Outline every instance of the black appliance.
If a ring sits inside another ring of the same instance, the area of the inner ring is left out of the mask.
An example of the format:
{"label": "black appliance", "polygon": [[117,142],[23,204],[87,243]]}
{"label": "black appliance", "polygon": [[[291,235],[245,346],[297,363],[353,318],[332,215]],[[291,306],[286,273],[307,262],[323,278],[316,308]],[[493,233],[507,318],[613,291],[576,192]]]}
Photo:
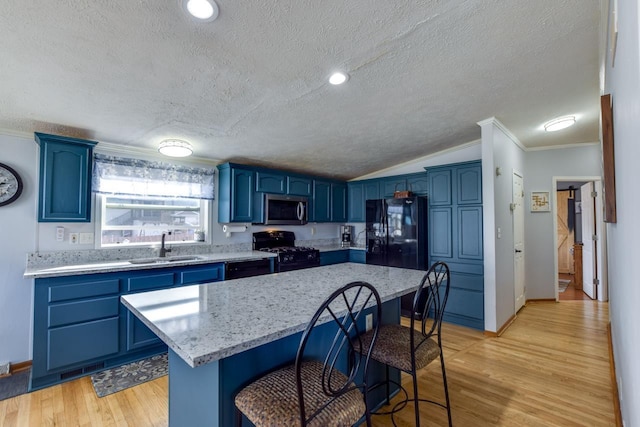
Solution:
{"label": "black appliance", "polygon": [[270,261],[268,257],[263,259],[247,261],[239,261],[227,262],[225,268],[225,280],[257,276],[259,275],[270,274]]}
{"label": "black appliance", "polygon": [[277,254],[274,268],[276,272],[282,272],[312,267],[320,266],[320,259],[319,250],[312,248],[295,246],[295,233],[288,231],[265,231],[253,233],[253,249]]}
{"label": "black appliance", "polygon": [[[427,241],[427,197],[410,197],[366,201],[366,230],[367,236],[366,263],[387,266],[423,270],[428,270]],[[401,297],[401,313],[406,316],[410,315],[415,292]]]}
{"label": "black appliance", "polygon": [[308,200],[306,197],[271,194],[265,194],[264,212],[265,218],[264,225],[303,225],[307,223],[308,213]]}

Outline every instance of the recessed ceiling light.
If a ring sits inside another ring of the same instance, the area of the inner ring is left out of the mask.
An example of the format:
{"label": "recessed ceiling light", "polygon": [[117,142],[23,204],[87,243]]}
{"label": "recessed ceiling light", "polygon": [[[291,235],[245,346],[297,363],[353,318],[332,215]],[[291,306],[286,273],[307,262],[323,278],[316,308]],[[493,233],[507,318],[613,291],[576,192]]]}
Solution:
{"label": "recessed ceiling light", "polygon": [[575,116],[567,116],[563,117],[559,117],[544,124],[545,131],[552,132],[564,129],[575,124],[576,122]]}
{"label": "recessed ceiling light", "polygon": [[175,139],[168,139],[161,142],[157,150],[162,154],[171,157],[184,157],[189,156],[193,153],[192,146],[186,141]]}
{"label": "recessed ceiling light", "polygon": [[219,11],[218,5],[216,4],[214,0],[183,0],[183,6],[187,11],[191,15],[196,18],[202,21],[207,21],[207,22],[215,20],[217,18]]}
{"label": "recessed ceiling light", "polygon": [[330,83],[334,85],[338,85],[342,84],[347,81],[349,77],[348,74],[341,72],[335,72],[330,76],[329,81]]}

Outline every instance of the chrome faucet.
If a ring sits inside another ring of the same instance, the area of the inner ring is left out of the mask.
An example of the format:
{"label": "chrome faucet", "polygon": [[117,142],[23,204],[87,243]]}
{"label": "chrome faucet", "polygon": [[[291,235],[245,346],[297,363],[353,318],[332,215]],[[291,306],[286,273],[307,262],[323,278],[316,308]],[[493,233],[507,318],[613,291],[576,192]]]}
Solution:
{"label": "chrome faucet", "polygon": [[164,233],[163,231],[161,239],[161,246],[159,254],[159,257],[166,257],[166,253],[171,251],[170,247],[169,249],[165,248],[165,240],[166,234],[172,235],[171,234],[171,232]]}

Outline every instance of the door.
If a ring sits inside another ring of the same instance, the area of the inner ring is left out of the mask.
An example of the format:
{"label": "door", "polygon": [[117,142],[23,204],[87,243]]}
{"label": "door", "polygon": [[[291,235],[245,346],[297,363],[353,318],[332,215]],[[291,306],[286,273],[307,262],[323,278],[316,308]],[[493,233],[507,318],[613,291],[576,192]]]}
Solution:
{"label": "door", "polygon": [[607,261],[606,256],[606,227],[604,223],[603,214],[604,214],[602,192],[602,181],[594,181],[594,189],[596,193],[595,202],[595,214],[594,227],[597,240],[595,250],[596,277],[597,289],[596,294],[599,301],[608,301]]}
{"label": "door", "polygon": [[557,249],[558,253],[558,273],[574,274],[574,261],[573,257],[574,231],[573,227],[569,227],[569,216],[570,212],[569,205],[572,200],[569,191],[556,191],[557,213],[557,235],[558,245]]}
{"label": "door", "polygon": [[512,190],[513,188],[512,201],[514,207],[512,221],[513,219],[514,251],[514,277],[515,299],[515,313],[524,305],[525,299],[525,282],[524,259],[524,200],[523,177],[514,172]]}
{"label": "door", "polygon": [[593,195],[593,183],[588,183],[581,186],[582,220],[583,260],[583,290],[590,298],[595,299],[597,296],[597,289],[594,285],[594,281],[597,276],[596,270],[597,264],[593,261],[596,254],[596,246],[597,240],[594,239],[595,231],[595,199]]}

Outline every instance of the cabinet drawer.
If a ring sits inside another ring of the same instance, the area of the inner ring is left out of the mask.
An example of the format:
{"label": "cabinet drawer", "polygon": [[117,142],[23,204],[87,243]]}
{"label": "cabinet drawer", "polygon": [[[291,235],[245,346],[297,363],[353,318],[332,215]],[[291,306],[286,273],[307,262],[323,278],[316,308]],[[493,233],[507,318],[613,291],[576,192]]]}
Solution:
{"label": "cabinet drawer", "polygon": [[48,327],[54,327],[100,319],[119,315],[119,296],[103,298],[66,303],[53,305],[49,307],[49,312]]}
{"label": "cabinet drawer", "polygon": [[119,318],[112,318],[57,328],[48,331],[47,369],[52,370],[117,353],[119,351],[118,338]]}
{"label": "cabinet drawer", "polygon": [[189,284],[204,283],[209,282],[218,281],[223,279],[223,265],[217,265],[212,267],[207,268],[203,268],[196,270],[184,271],[180,273],[180,283],[184,285],[185,284]]}
{"label": "cabinet drawer", "polygon": [[50,286],[48,302],[56,302],[75,299],[106,295],[119,293],[119,279],[112,279],[108,280],[83,281],[79,283],[56,286]]}
{"label": "cabinet drawer", "polygon": [[158,273],[141,276],[132,277],[127,279],[127,291],[132,292],[169,287],[174,285],[174,272],[169,273]]}

